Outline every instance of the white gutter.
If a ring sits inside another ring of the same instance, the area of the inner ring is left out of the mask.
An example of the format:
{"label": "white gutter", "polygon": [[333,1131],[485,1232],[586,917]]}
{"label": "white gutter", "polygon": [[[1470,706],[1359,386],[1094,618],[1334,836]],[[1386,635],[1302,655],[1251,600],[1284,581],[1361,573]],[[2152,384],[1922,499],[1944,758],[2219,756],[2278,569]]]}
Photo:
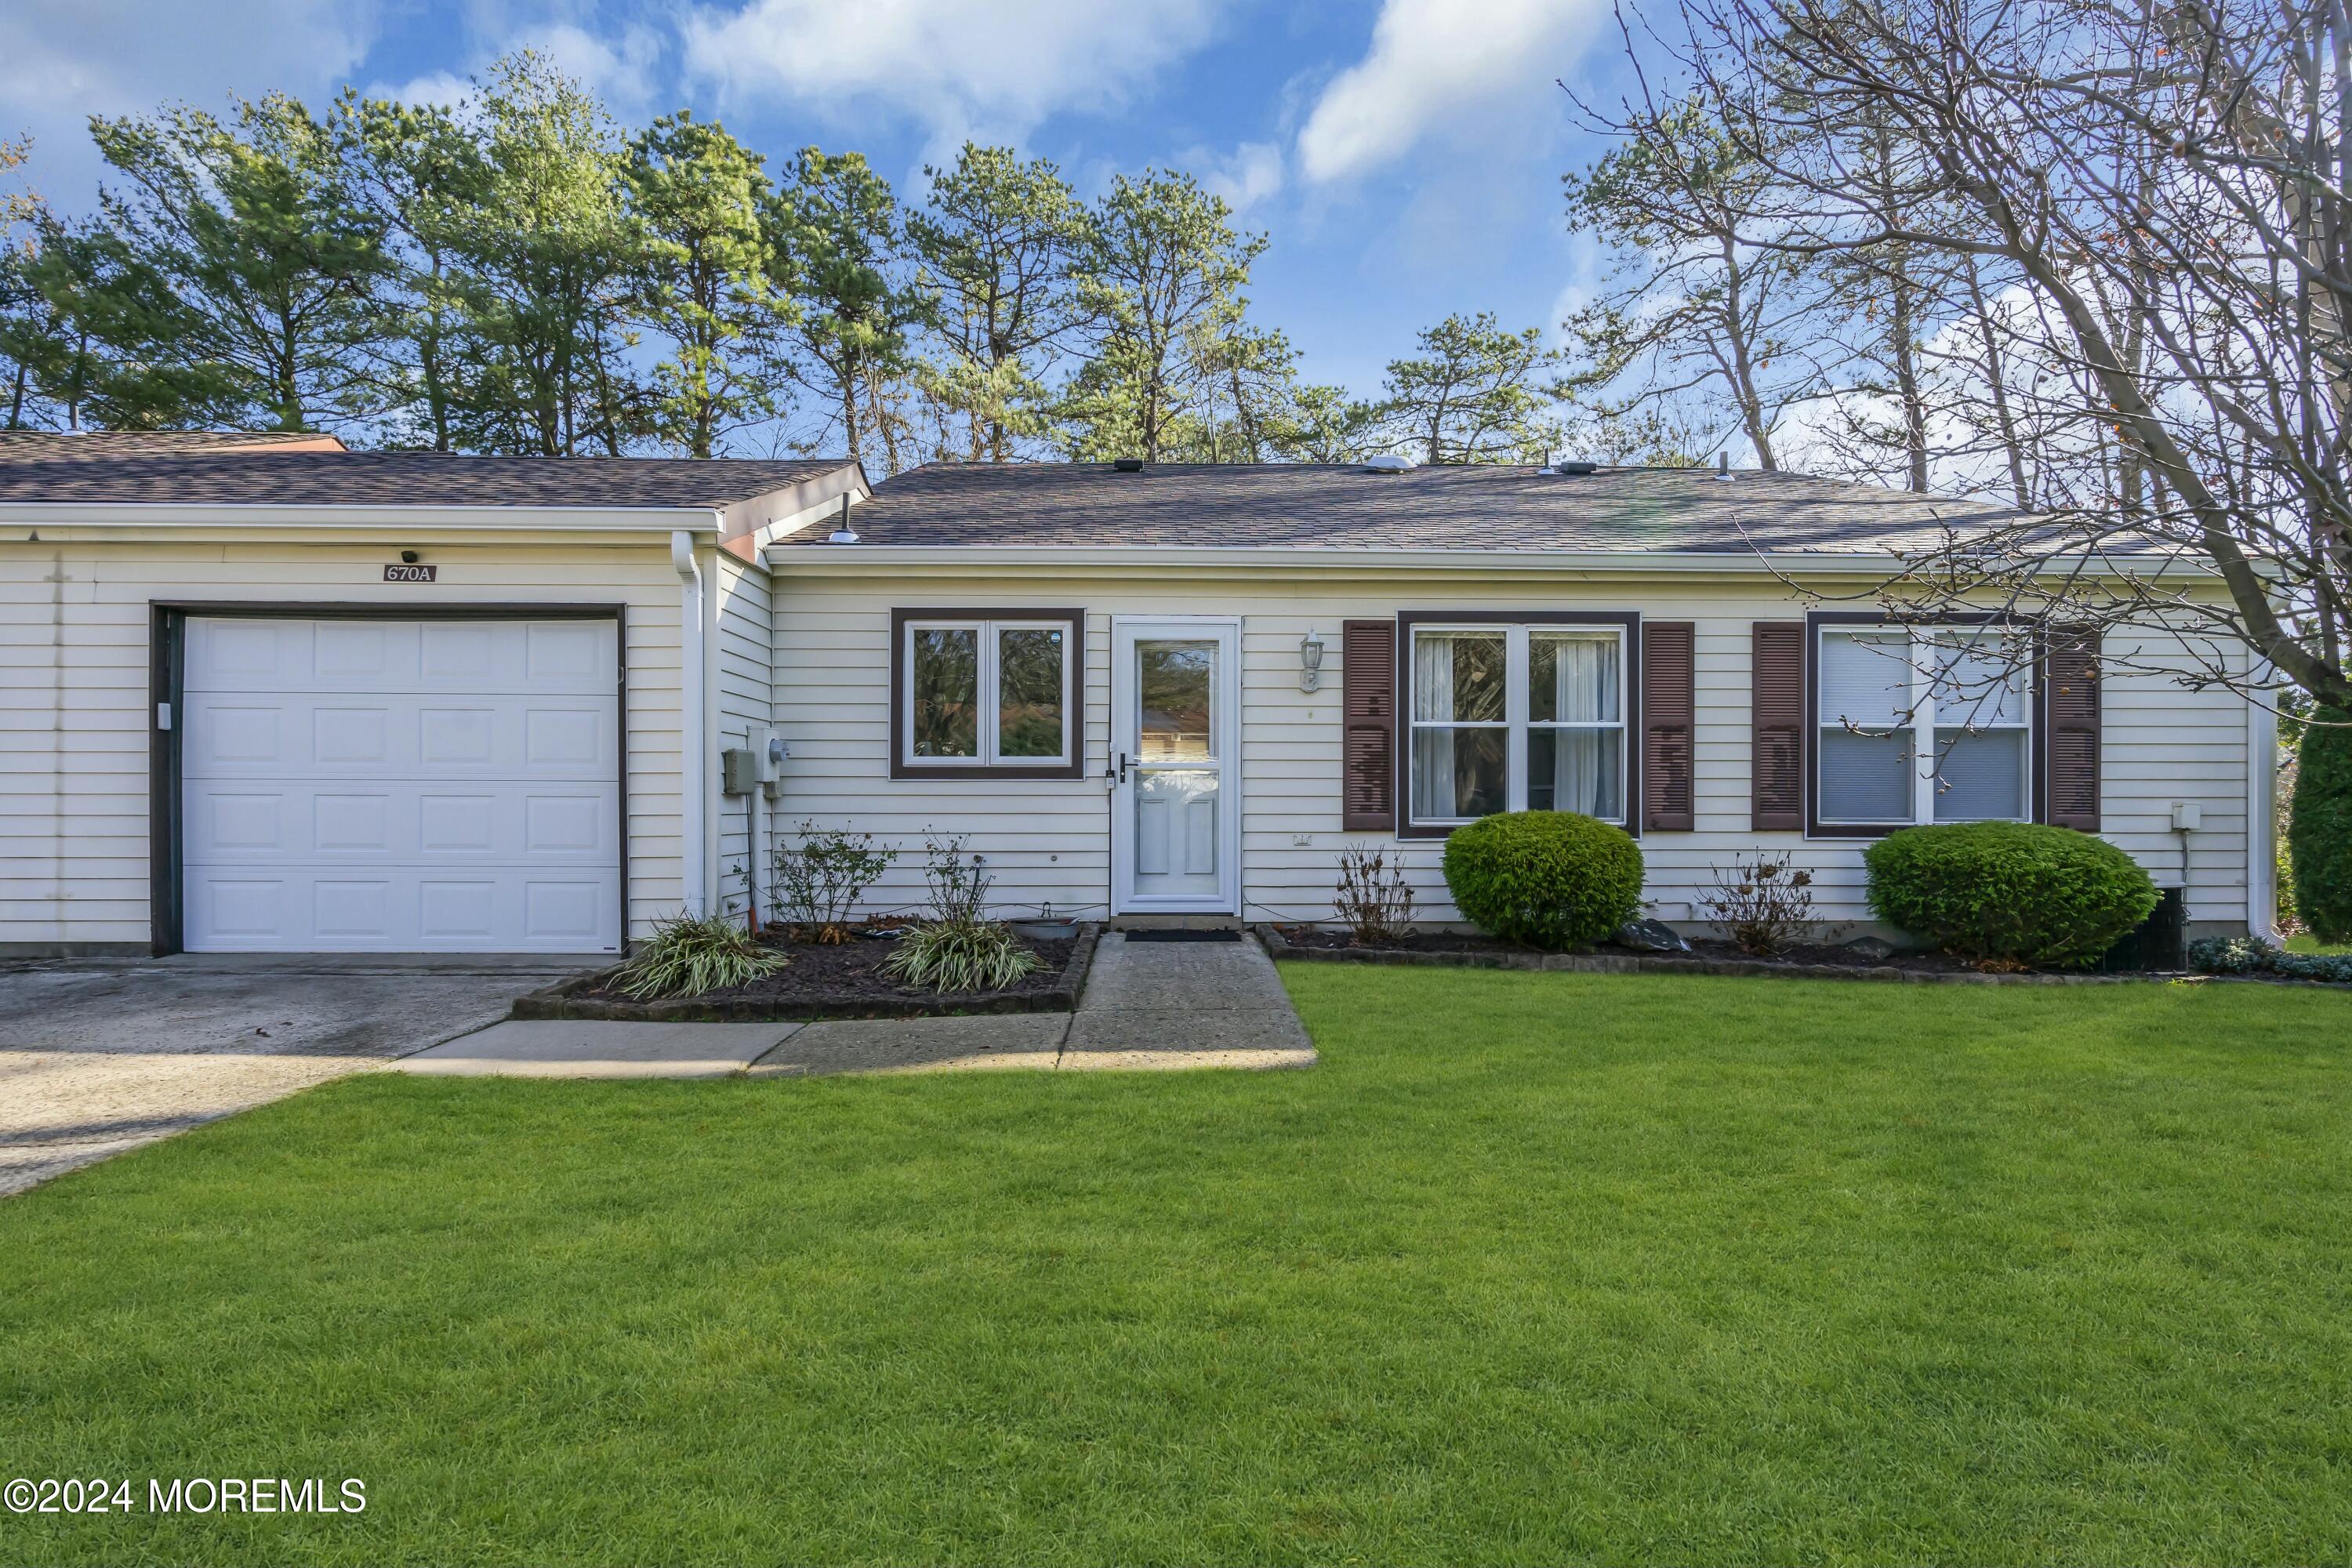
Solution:
{"label": "white gutter", "polygon": [[708,731],[706,722],[705,586],[692,531],[678,528],[670,535],[671,563],[680,580],[680,616],[681,837],[681,869],[685,913],[698,918],[706,909],[705,868]]}
{"label": "white gutter", "polygon": [[116,532],[157,527],[232,527],[321,531],[394,528],[411,530],[443,527],[472,532],[500,526],[521,531],[552,529],[585,531],[716,531],[719,514],[708,508],[551,507],[426,504],[399,506],[300,505],[232,503],[181,503],[0,502],[0,528],[87,528]]}
{"label": "white gutter", "polygon": [[[1040,567],[1123,569],[1156,574],[1172,567],[1291,569],[1334,574],[1349,571],[1495,574],[1550,573],[1752,574],[1768,571],[1797,575],[1850,574],[1883,577],[1902,570],[1915,559],[1890,552],[1643,552],[1363,549],[1344,547],[1034,546],[897,546],[864,544],[772,546],[766,553],[770,567],[806,574],[869,573],[945,566],[968,571],[1024,571]],[[2054,573],[2075,563],[2074,558],[2052,558],[2046,568]]]}

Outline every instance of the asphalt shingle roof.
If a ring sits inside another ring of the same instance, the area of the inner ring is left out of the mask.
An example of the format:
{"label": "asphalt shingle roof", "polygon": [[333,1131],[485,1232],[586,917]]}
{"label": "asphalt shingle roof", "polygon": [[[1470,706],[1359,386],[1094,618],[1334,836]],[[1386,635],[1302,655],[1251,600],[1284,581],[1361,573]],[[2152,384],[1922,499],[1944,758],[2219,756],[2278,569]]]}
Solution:
{"label": "asphalt shingle roof", "polygon": [[407,452],[279,452],[248,450],[131,455],[103,461],[69,458],[8,460],[0,453],[0,504],[45,502],[420,507],[446,506],[719,508],[842,469],[846,459],[767,460],[498,457]]}
{"label": "asphalt shingle roof", "polygon": [[284,448],[340,451],[343,445],[336,437],[314,433],[259,431],[65,432],[32,430],[0,430],[0,461],[61,458],[104,458],[142,455],[172,455]]}
{"label": "asphalt shingle roof", "polygon": [[[1707,552],[1751,551],[1870,552],[1927,549],[1961,534],[2019,521],[2019,514],[1979,499],[1916,495],[1863,484],[1742,470],[1722,482],[1711,469],[1605,468],[1589,476],[1552,475],[1527,466],[1434,466],[1381,475],[1350,465],[1152,465],[1141,473],[1119,473],[1108,465],[1002,465],[932,464],[884,480],[851,517],[863,543],[877,546],[1180,546]],[[786,548],[825,548],[828,529],[812,528],[780,542]]]}

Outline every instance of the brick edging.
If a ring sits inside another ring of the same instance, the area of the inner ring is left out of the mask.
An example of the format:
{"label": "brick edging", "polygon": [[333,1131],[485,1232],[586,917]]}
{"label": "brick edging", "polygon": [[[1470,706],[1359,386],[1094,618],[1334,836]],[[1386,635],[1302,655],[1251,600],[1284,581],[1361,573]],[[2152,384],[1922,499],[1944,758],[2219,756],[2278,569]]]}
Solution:
{"label": "brick edging", "polygon": [[2008,973],[1924,972],[1881,966],[1777,963],[1760,960],[1682,959],[1638,955],[1526,952],[1436,952],[1394,949],[1337,949],[1295,946],[1269,925],[1255,927],[1270,955],[1277,959],[1391,966],[1421,966],[1555,971],[1592,973],[1654,973],[1932,984],[2054,985],[2125,984],[2189,978],[2202,980],[2223,978],[2167,972],[2125,974],[2095,974],[2048,973]]}
{"label": "brick edging", "polygon": [[817,997],[775,1002],[743,1000],[713,1003],[685,999],[644,1003],[581,997],[614,973],[609,968],[527,994],[514,1002],[509,1016],[520,1020],[655,1022],[800,1022],[824,1019],[905,1018],[992,1014],[1074,1012],[1093,960],[1102,928],[1097,922],[1081,924],[1069,958],[1052,989],[1038,993],[974,999],[949,997],[883,1002],[868,997]]}

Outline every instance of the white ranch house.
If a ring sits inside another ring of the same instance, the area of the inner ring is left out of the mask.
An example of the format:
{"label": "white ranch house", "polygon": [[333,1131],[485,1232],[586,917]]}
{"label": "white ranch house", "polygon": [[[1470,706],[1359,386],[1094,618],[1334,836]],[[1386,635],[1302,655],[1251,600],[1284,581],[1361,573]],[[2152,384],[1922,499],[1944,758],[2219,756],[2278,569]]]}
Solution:
{"label": "white ranch house", "polygon": [[[925,832],[965,834],[1004,909],[1137,921],[1328,920],[1339,850],[1377,842],[1400,850],[1429,923],[1452,920],[1438,864],[1449,827],[1488,811],[1552,805],[1619,820],[1641,840],[1654,912],[1692,928],[1717,867],[1766,850],[1811,868],[1822,920],[1865,930],[1861,850],[1911,822],[2014,816],[2098,832],[2183,896],[2191,935],[2270,929],[2273,721],[2262,704],[2168,678],[2178,645],[2158,627],[2095,651],[1999,622],[1889,628],[1850,599],[1906,551],[1989,515],[1979,504],[1786,476],[1693,470],[933,465],[873,486],[853,463],[502,458],[347,452],[258,438],[0,437],[0,954],[217,951],[613,952],[680,909],[744,910],[777,837],[809,821],[913,849],[873,893],[877,910],[917,903]],[[2031,676],[1969,679],[1992,637],[2042,638]]]}

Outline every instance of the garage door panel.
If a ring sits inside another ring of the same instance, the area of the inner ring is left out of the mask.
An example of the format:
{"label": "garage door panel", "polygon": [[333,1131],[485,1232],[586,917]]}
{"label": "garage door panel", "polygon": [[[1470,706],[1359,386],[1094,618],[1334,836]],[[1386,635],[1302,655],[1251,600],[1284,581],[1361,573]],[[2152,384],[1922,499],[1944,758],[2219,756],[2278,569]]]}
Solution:
{"label": "garage door panel", "polygon": [[186,942],[191,950],[617,951],[621,854],[616,627],[610,622],[191,620],[182,731]]}
{"label": "garage door panel", "polygon": [[591,781],[614,777],[618,769],[614,697],[481,697],[466,702],[413,694],[362,702],[340,697],[288,694],[264,707],[254,694],[189,693],[184,698],[189,735],[184,745],[184,773],[189,778],[375,777],[384,772],[521,782],[554,778]]}
{"label": "garage door panel", "polygon": [[322,867],[364,863],[461,864],[482,869],[617,865],[619,798],[616,785],[505,783],[473,789],[432,784],[396,785],[380,782],[360,789],[346,782],[323,781],[260,791],[246,781],[196,781],[188,787],[184,860],[191,865],[259,863]]}

